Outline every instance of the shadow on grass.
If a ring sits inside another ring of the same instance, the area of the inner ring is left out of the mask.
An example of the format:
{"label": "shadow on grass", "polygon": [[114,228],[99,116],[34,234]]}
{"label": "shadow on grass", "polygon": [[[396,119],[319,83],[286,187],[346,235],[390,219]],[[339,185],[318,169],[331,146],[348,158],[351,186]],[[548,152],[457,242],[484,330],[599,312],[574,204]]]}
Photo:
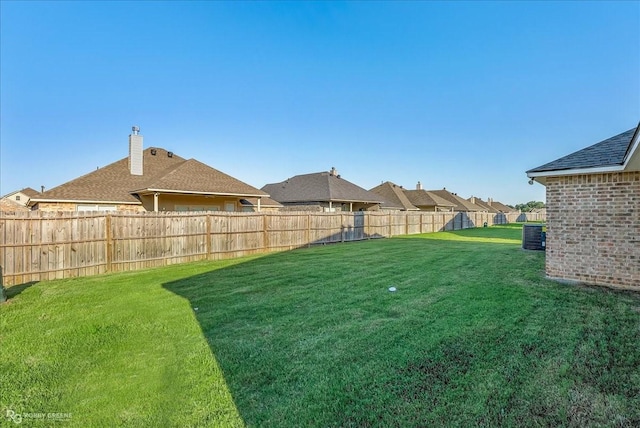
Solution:
{"label": "shadow on grass", "polygon": [[[511,249],[485,239],[473,243],[453,242],[445,247],[422,235],[422,239],[390,239],[314,247],[263,256],[162,285],[168,290],[188,300],[212,352],[219,364],[240,417],[250,426],[363,426],[434,424],[446,422],[451,400],[461,399],[452,388],[473,364],[467,361],[459,367],[447,361],[451,337],[461,337],[455,344],[465,358],[493,351],[493,342],[473,344],[473,340],[488,334],[500,336],[506,310],[502,301],[512,283],[487,283],[487,278],[510,276],[491,272],[499,259],[504,266],[510,265],[508,258],[522,258],[516,245]],[[480,335],[467,326],[477,304],[487,323],[495,323],[497,331]],[[479,419],[460,405],[455,410],[458,423],[472,425],[480,421],[501,422],[499,411]],[[404,390],[441,394],[432,406],[422,403],[422,398],[406,399]],[[500,294],[496,308],[486,304],[489,285]],[[483,230],[465,233],[488,238]],[[424,358],[434,352],[443,361]],[[398,292],[389,293],[389,285],[397,286]],[[464,305],[461,309],[457,302],[459,292]],[[435,384],[427,392],[425,382]]]}
{"label": "shadow on grass", "polygon": [[40,281],[30,281],[32,282],[22,283],[24,284],[15,285],[5,289],[6,294],[8,301],[13,298],[17,296],[27,289],[34,285],[38,283]]}

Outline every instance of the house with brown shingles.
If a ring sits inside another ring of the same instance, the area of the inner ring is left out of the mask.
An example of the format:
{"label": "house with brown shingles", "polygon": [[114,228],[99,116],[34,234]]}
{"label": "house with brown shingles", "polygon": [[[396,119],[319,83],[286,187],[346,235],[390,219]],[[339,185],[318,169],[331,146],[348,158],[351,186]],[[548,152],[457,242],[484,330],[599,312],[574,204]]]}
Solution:
{"label": "house with brown shingles", "polygon": [[273,183],[265,185],[262,190],[270,195],[270,197],[283,205],[285,210],[316,211],[332,212],[337,211],[352,211],[379,210],[381,204],[385,202],[382,197],[350,182],[341,177],[333,167],[331,171],[297,175],[279,183]]}
{"label": "house with brown shingles", "polygon": [[411,202],[405,193],[405,189],[401,186],[395,184],[391,182],[387,181],[369,190],[383,198],[384,202],[379,205],[382,210],[399,211],[416,211],[421,209],[411,203]]}
{"label": "house with brown shingles", "polygon": [[31,211],[27,206],[30,199],[39,195],[39,192],[29,187],[9,193],[0,198],[0,212],[7,213],[24,212]]}
{"label": "house with brown shingles", "polygon": [[456,206],[452,203],[430,191],[424,190],[421,183],[418,182],[415,190],[404,190],[405,194],[411,203],[422,211],[441,212],[450,212],[454,211]]}
{"label": "house with brown shingles", "polygon": [[29,205],[33,210],[52,211],[131,211],[135,212],[150,211],[242,211],[247,205],[246,201],[255,201],[250,205],[254,211],[261,211],[261,198],[268,198],[269,194],[194,159],[184,159],[170,151],[160,148],[148,148],[143,150],[143,137],[135,126],[129,138],[129,156],[92,172],[44,192],[30,199]]}
{"label": "house with brown shingles", "polygon": [[626,287],[640,290],[640,125],[578,151],[527,171],[529,178],[546,186],[547,224],[546,247],[546,273],[548,277],[567,281]]}
{"label": "house with brown shingles", "polygon": [[472,196],[466,200],[487,210],[487,212],[504,213],[509,213],[518,211],[513,208],[498,201],[493,200],[493,198],[489,198],[485,201],[480,198]]}
{"label": "house with brown shingles", "polygon": [[498,210],[499,212],[506,213],[516,212],[515,208],[510,207],[498,201],[493,200],[492,198],[488,198],[488,202],[487,203],[492,207]]}
{"label": "house with brown shingles", "polygon": [[463,212],[485,212],[486,210],[484,208],[464,199],[456,194],[449,191],[445,189],[439,190],[434,190],[428,191],[431,193],[453,204],[454,206],[454,211]]}
{"label": "house with brown shingles", "polygon": [[479,206],[489,213],[496,213],[500,212],[499,210],[494,207],[491,206],[490,202],[488,202],[492,199],[488,198],[490,200],[485,202],[485,201],[480,198],[472,196],[471,197],[467,199],[471,203]]}

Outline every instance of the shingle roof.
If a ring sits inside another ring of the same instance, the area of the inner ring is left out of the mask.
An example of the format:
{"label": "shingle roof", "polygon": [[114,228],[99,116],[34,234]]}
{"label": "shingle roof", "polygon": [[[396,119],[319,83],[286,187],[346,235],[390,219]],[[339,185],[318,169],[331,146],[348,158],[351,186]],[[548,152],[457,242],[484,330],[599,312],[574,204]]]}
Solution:
{"label": "shingle roof", "polygon": [[482,208],[472,203],[457,195],[450,192],[445,189],[440,190],[431,190],[430,192],[454,204],[455,206],[454,210],[458,211],[469,212],[484,211]]}
{"label": "shingle roof", "polygon": [[369,190],[369,191],[377,194],[385,200],[381,205],[382,208],[391,208],[403,210],[418,210],[418,208],[411,203],[405,193],[402,187],[387,181]]}
{"label": "shingle roof", "polygon": [[454,207],[456,205],[439,196],[430,191],[420,189],[418,190],[405,190],[404,192],[407,197],[412,204],[419,207]]}
{"label": "shingle roof", "polygon": [[161,189],[192,192],[199,193],[211,193],[231,195],[262,196],[267,196],[267,194],[253,187],[224,173],[194,159],[189,159],[168,172],[154,179],[150,179],[144,188],[149,189]]}
{"label": "shingle roof", "polygon": [[499,210],[491,206],[488,202],[484,201],[480,198],[476,197],[472,197],[467,199],[468,201],[473,203],[483,208],[487,211],[492,213],[496,213],[500,211]]}
{"label": "shingle roof", "polygon": [[358,186],[344,179],[339,176],[333,175],[328,172],[314,173],[294,176],[283,182],[268,184],[261,189],[266,192],[275,200],[281,203],[308,202],[349,202],[380,203],[385,202],[381,197]]}
{"label": "shingle roof", "polygon": [[30,198],[38,196],[41,193],[30,187],[27,187],[20,190],[11,192],[1,197],[5,198],[13,195],[18,193],[22,193],[29,197]]}
{"label": "shingle roof", "polygon": [[174,154],[170,158],[166,150],[159,148],[149,148],[143,151],[143,175],[134,175],[130,174],[127,157],[104,167],[39,194],[36,200],[65,200],[88,201],[103,201],[139,204],[139,200],[131,192],[152,189],[158,189],[196,193],[213,193],[252,196],[268,196],[267,194],[232,177],[193,159],[186,160]]}
{"label": "shingle roof", "polygon": [[609,166],[622,165],[629,149],[634,135],[638,127],[636,127],[617,135],[548,163],[527,171],[529,173],[575,169],[603,167]]}
{"label": "shingle roof", "polygon": [[[276,201],[268,197],[261,197],[260,200],[260,206],[263,207],[276,208],[280,208],[284,206]],[[244,206],[248,206],[257,207],[258,203],[258,198],[244,198],[239,201]]]}
{"label": "shingle roof", "polygon": [[491,201],[491,206],[501,212],[506,213],[512,212],[516,210],[498,201]]}

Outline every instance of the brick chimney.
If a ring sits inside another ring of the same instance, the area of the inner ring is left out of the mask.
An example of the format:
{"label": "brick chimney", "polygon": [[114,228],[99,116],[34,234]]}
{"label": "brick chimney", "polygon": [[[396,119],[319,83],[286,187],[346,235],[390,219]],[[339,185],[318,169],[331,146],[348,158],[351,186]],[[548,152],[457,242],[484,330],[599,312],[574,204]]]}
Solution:
{"label": "brick chimney", "polygon": [[136,126],[132,126],[132,134],[129,135],[129,156],[128,160],[130,173],[132,175],[143,175],[143,136],[139,134],[140,129]]}
{"label": "brick chimney", "polygon": [[416,186],[416,190],[421,190],[423,189],[422,185],[420,181],[418,181]]}
{"label": "brick chimney", "polygon": [[472,200],[470,202],[473,204],[477,203],[476,202],[476,198],[473,196],[472,195],[470,199]]}
{"label": "brick chimney", "polygon": [[492,206],[493,200],[492,198],[488,198],[488,205],[491,206]]}

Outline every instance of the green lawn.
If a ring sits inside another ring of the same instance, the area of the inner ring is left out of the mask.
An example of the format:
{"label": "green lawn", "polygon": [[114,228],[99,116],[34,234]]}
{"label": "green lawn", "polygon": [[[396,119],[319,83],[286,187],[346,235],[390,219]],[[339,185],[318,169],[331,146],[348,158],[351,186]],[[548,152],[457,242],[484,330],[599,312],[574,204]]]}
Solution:
{"label": "green lawn", "polygon": [[30,424],[70,426],[393,426],[640,426],[640,294],[595,288],[560,285],[543,278],[544,253],[520,250],[521,228],[511,225],[325,246],[221,262],[201,262],[145,271],[48,282],[8,288],[9,302],[0,306],[0,425],[11,423],[5,416],[7,409],[30,419]]}

